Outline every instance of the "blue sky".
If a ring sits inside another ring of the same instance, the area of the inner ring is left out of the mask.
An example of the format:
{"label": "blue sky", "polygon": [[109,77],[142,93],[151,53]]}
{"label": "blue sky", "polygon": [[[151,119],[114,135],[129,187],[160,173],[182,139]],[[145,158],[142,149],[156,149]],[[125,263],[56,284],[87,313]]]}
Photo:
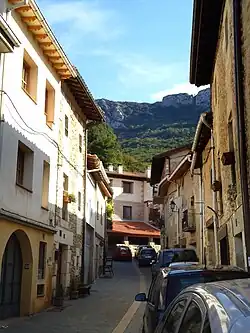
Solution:
{"label": "blue sky", "polygon": [[193,0],[58,0],[54,1],[48,0],[37,0],[38,3],[59,41],[72,62],[81,72],[95,98],[106,98],[114,100],[141,101],[147,101],[151,102],[162,99],[167,94],[182,92],[196,93],[196,88],[188,84]]}

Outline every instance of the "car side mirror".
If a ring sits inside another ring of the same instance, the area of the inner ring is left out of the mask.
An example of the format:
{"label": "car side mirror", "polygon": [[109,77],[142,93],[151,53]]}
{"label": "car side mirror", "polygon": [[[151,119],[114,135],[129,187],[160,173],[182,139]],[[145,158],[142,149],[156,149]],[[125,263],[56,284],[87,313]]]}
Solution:
{"label": "car side mirror", "polygon": [[154,258],[151,262],[152,265],[156,263],[156,260]]}
{"label": "car side mirror", "polygon": [[146,302],[147,300],[147,298],[145,293],[140,293],[135,296],[135,301],[142,302]]}

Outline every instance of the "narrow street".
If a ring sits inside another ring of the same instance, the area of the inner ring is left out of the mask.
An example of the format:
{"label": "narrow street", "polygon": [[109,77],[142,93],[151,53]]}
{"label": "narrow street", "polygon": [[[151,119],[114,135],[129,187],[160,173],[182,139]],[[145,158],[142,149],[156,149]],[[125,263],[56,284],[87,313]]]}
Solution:
{"label": "narrow street", "polygon": [[5,321],[0,322],[0,328],[7,333],[16,333],[21,331],[27,333],[59,333],[76,333],[80,332],[103,333],[136,333],[141,332],[142,317],[144,305],[133,301],[135,294],[141,291],[147,291],[150,281],[150,268],[146,268],[138,269],[136,263],[114,262],[114,269],[115,276],[112,278],[100,278],[92,287],[91,295],[84,298],[72,301],[65,301],[65,308],[60,312],[54,308],[30,317],[9,319]]}

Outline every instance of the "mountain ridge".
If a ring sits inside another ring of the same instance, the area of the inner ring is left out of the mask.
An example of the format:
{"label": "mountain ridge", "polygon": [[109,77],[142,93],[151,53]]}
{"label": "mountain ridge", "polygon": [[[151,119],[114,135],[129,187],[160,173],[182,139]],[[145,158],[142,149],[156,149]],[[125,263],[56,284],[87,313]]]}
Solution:
{"label": "mountain ridge", "polygon": [[142,102],[113,101],[106,99],[97,99],[96,102],[104,111],[107,123],[112,127],[126,153],[130,154],[145,163],[149,163],[153,155],[192,141],[197,122],[201,113],[208,110],[210,106],[210,87],[200,91],[195,96],[184,93],[169,95],[163,97],[162,101],[152,103]]}

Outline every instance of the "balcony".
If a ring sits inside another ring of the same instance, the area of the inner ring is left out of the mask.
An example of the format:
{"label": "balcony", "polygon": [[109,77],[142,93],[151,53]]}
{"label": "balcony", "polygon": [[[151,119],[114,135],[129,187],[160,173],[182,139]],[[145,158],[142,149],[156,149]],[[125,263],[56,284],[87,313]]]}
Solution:
{"label": "balcony", "polygon": [[186,210],[183,212],[182,225],[182,231],[185,232],[194,232],[196,229],[195,217],[195,213],[191,210]]}

